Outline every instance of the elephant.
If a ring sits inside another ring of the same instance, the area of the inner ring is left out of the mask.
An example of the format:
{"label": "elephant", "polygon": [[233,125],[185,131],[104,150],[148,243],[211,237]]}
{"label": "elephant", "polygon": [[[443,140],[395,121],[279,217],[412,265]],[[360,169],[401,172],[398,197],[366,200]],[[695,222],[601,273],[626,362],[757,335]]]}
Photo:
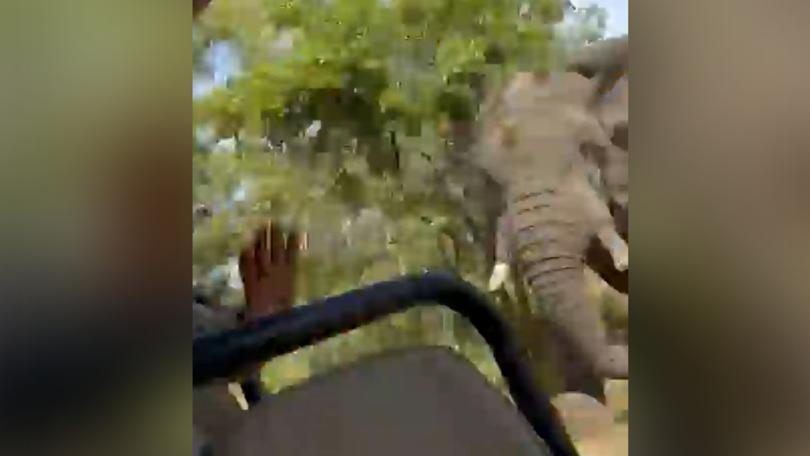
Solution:
{"label": "elephant", "polygon": [[[604,192],[617,234],[626,242],[628,241],[629,128],[628,117],[629,88],[628,41],[626,37],[598,42],[588,46],[571,60],[565,69],[594,81],[589,95],[578,99],[585,102],[585,109],[601,126],[608,140],[603,137],[586,138],[580,145],[580,151],[588,163],[599,171],[598,185]],[[628,269],[618,269],[609,245],[592,235],[584,255],[585,263],[612,287],[620,293],[628,294]],[[564,370],[567,391],[580,391],[604,401],[604,395],[601,382],[580,360],[581,356],[576,353],[565,353],[568,344],[562,339],[561,348],[567,359]],[[513,238],[512,232],[514,223],[508,211],[498,221],[498,233],[497,262],[490,281],[491,289],[504,282],[511,266],[519,275],[519,266],[510,255],[515,245],[506,245]],[[572,94],[572,102],[576,101],[577,97]]]}
{"label": "elephant", "polygon": [[[607,151],[614,155],[620,149],[612,142],[616,128],[606,128],[611,121],[599,114],[612,112],[610,106],[602,106],[593,100],[601,101],[605,97],[594,98],[595,90],[601,90],[601,77],[594,81],[574,71],[544,76],[526,73],[519,74],[485,106],[480,144],[475,150],[475,159],[502,187],[506,196],[506,208],[500,224],[502,235],[498,237],[507,244],[498,248],[499,254],[516,261],[520,275],[534,295],[540,297],[553,328],[577,354],[584,370],[600,378],[627,379],[629,366],[627,346],[609,344],[599,313],[585,298],[584,268],[594,245],[611,259],[606,268],[624,273],[629,269],[628,248],[625,240],[617,231],[611,211],[588,180],[589,166],[606,167],[601,181],[621,177],[619,162],[615,171],[606,166]],[[618,199],[621,187],[604,185]],[[599,392],[585,391],[601,399]]]}

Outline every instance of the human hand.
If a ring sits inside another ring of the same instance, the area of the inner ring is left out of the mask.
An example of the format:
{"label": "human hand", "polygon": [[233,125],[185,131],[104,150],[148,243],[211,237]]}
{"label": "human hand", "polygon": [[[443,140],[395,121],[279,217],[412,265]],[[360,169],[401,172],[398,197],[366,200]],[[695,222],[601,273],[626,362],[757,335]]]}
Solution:
{"label": "human hand", "polygon": [[266,224],[255,231],[251,244],[243,249],[239,258],[239,269],[243,284],[246,303],[245,320],[250,321],[291,307],[294,297],[294,289],[296,273],[296,261],[299,248],[299,237],[297,232],[289,231],[285,244],[284,233],[277,224],[270,223],[270,229]]}

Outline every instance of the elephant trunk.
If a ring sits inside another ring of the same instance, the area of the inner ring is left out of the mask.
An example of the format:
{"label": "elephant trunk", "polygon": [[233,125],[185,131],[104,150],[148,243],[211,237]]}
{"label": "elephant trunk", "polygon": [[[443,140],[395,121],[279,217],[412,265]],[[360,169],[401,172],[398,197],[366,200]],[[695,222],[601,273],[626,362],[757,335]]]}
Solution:
{"label": "elephant trunk", "polygon": [[600,314],[595,306],[588,302],[585,292],[584,255],[589,238],[588,227],[574,193],[566,190],[565,185],[543,188],[535,183],[530,183],[522,189],[513,189],[509,193],[507,209],[514,225],[516,255],[528,286],[534,295],[541,298],[547,309],[549,319],[561,335],[566,338],[597,376],[611,378],[628,378],[628,359],[626,347],[609,345]]}

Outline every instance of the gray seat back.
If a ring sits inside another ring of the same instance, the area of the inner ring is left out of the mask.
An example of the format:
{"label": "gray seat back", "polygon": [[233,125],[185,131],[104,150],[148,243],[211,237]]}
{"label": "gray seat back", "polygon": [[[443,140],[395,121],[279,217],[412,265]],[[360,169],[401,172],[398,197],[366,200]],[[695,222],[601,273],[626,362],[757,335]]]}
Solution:
{"label": "gray seat back", "polygon": [[267,398],[232,422],[227,432],[218,433],[218,437],[210,442],[213,456],[250,456],[283,455],[309,456],[434,455],[440,456],[513,455],[546,456],[548,450],[513,404],[489,384],[467,360],[445,348],[417,348],[378,355],[317,377]]}

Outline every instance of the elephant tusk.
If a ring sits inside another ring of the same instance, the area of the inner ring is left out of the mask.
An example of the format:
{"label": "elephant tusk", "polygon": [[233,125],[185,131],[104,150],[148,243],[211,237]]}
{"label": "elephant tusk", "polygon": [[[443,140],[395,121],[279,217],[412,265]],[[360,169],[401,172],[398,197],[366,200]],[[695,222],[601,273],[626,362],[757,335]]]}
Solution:
{"label": "elephant tusk", "polygon": [[618,271],[625,271],[629,269],[629,250],[627,245],[621,237],[616,233],[614,233],[613,245],[611,249],[612,251],[614,261],[614,265]]}
{"label": "elephant tusk", "polygon": [[499,262],[493,268],[492,274],[491,274],[488,287],[489,291],[495,291],[503,287],[506,281],[509,276],[509,265],[505,263]]}

